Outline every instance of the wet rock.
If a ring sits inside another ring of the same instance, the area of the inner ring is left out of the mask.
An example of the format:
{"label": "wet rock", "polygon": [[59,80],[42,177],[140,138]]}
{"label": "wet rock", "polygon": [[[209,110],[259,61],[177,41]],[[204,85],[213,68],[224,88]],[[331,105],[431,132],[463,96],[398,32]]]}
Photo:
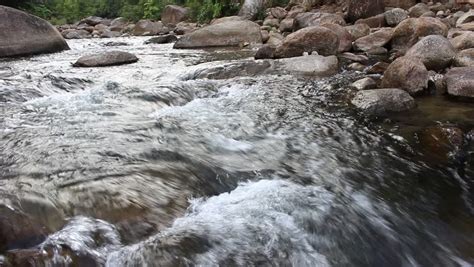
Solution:
{"label": "wet rock", "polygon": [[178,24],[180,22],[184,21],[188,18],[189,10],[188,8],[183,7],[175,5],[166,5],[161,14],[161,20],[164,25],[170,25],[168,24],[174,25]]}
{"label": "wet rock", "polygon": [[349,0],[348,3],[348,15],[347,13],[348,20],[353,22],[361,18],[366,18],[374,16],[383,13],[385,7],[384,0]]}
{"label": "wet rock", "polygon": [[395,7],[402,8],[406,10],[413,6],[417,3],[417,0],[385,0],[385,5],[388,7]]}
{"label": "wet rock", "polygon": [[247,60],[243,61],[236,61],[219,65],[211,64],[213,65],[204,64],[200,65],[197,70],[193,72],[190,76],[184,78],[187,79],[214,79],[218,80],[223,79],[228,79],[236,77],[254,76],[264,74],[273,71],[274,69],[273,65],[267,60],[261,60],[257,61],[253,60]]}
{"label": "wet rock", "polygon": [[282,32],[293,32],[295,28],[295,20],[292,18],[284,18],[280,23],[279,30]]}
{"label": "wet rock", "polygon": [[327,28],[331,30],[337,35],[339,40],[338,53],[346,52],[351,50],[352,46],[353,37],[352,36],[344,27],[337,24],[323,24],[320,26]]}
{"label": "wet rock", "polygon": [[386,25],[385,17],[383,14],[379,14],[379,15],[371,17],[364,19],[360,19],[355,22],[355,24],[366,24],[371,28],[376,28],[385,27]]}
{"label": "wet rock", "polygon": [[274,57],[274,55],[275,47],[273,47],[269,45],[264,45],[258,49],[255,55],[255,59],[270,59]]}
{"label": "wet rock", "polygon": [[448,32],[447,26],[437,19],[433,18],[425,17],[420,18],[410,18],[403,21],[396,27],[393,34],[391,43],[392,49],[403,52],[403,53],[416,43],[418,42],[420,38],[430,35],[439,35],[446,36]]}
{"label": "wet rock", "polygon": [[392,37],[393,32],[393,28],[383,28],[367,36],[360,38],[355,41],[353,45],[355,50],[364,51],[368,51],[375,48],[382,47],[389,43]]}
{"label": "wet rock", "polygon": [[139,20],[135,25],[133,29],[132,34],[136,36],[143,36],[156,35],[161,32],[163,28],[163,24],[160,22],[154,22],[150,20]]}
{"label": "wet rock", "polygon": [[282,58],[302,56],[304,52],[311,53],[315,51],[319,54],[326,56],[336,54],[339,46],[339,40],[337,35],[332,31],[325,27],[313,26],[315,27],[310,27],[299,30],[289,35],[284,39],[282,44],[278,46],[275,52],[275,57]]}
{"label": "wet rock", "polygon": [[408,18],[409,18],[408,12],[406,10],[399,8],[395,8],[390,10],[389,10],[384,13],[385,20],[387,25],[392,27],[396,26],[404,20]]}
{"label": "wet rock", "polygon": [[377,87],[377,85],[376,81],[369,77],[368,77],[358,80],[351,84],[351,88],[352,87],[358,90],[364,90],[373,89]]}
{"label": "wet rock", "polygon": [[0,252],[12,249],[24,248],[36,245],[42,242],[46,236],[47,232],[45,227],[27,215],[6,205],[0,204]]}
{"label": "wet rock", "polygon": [[450,40],[454,47],[455,48],[459,50],[464,50],[470,48],[474,48],[474,32],[466,32]]}
{"label": "wet rock", "polygon": [[289,58],[278,60],[278,65],[277,69],[287,73],[299,75],[321,77],[325,77],[333,75],[337,73],[339,68],[338,64],[338,60],[336,56],[330,56],[326,57],[318,55],[311,55],[309,56],[304,56]]}
{"label": "wet rock", "polygon": [[428,70],[441,70],[447,67],[449,67],[456,54],[455,48],[452,45],[449,40],[444,37],[440,35],[431,35],[424,37],[419,41],[411,48],[410,48],[406,54],[407,57],[413,57],[417,58],[421,60]]}
{"label": "wet rock", "polygon": [[259,25],[253,22],[246,20],[229,20],[227,21],[222,21],[199,29],[185,35],[175,43],[174,48],[188,48],[211,47],[240,46],[245,43],[254,44],[262,44],[262,38]]}
{"label": "wet rock", "polygon": [[464,139],[462,130],[456,127],[444,126],[436,126],[434,127],[430,127],[422,131],[419,136],[422,149],[428,156],[440,161],[445,161],[453,157],[458,152],[463,145]]}
{"label": "wet rock", "polygon": [[118,42],[112,41],[110,42],[104,43],[103,46],[113,47],[118,46],[128,46],[129,44],[125,42]]}
{"label": "wet rock", "polygon": [[98,54],[92,55],[84,56],[78,59],[73,65],[75,67],[97,67],[108,66],[128,64],[133,63],[138,61],[138,58],[134,55],[130,53],[126,52],[118,51],[109,51],[111,52],[106,52]]}
{"label": "wet rock", "polygon": [[470,98],[474,98],[474,67],[460,67],[456,68],[453,68],[448,71],[445,76],[445,81],[447,86],[447,90],[448,94],[452,96]]}
{"label": "wet rock", "polygon": [[346,26],[345,29],[353,36],[353,40],[356,40],[362,37],[366,36],[370,34],[370,28],[367,24],[361,23],[357,24],[355,24],[350,26]]}
{"label": "wet rock", "polygon": [[167,35],[157,36],[147,40],[146,42],[145,40],[145,44],[159,44],[172,43],[177,41],[179,39],[173,34],[169,34]]}
{"label": "wet rock", "polygon": [[15,9],[3,6],[0,6],[0,16],[1,20],[0,27],[0,57],[7,57],[57,52],[69,49],[68,45],[56,28],[46,21],[37,17]]}
{"label": "wet rock", "polygon": [[419,3],[412,7],[408,10],[410,17],[420,17],[424,14],[431,11],[428,6],[424,3]]}
{"label": "wet rock", "polygon": [[384,74],[382,81],[382,88],[400,88],[405,90],[412,95],[418,94],[424,91],[428,86],[429,72],[423,64],[421,60],[414,58],[405,57],[401,57],[392,62],[387,69]]}
{"label": "wet rock", "polygon": [[364,71],[366,67],[366,66],[358,62],[354,62],[356,63],[352,63],[347,66],[348,69],[356,71]]}
{"label": "wet rock", "polygon": [[399,89],[389,88],[391,89],[381,89],[363,90],[358,92],[352,100],[351,103],[356,107],[365,113],[373,115],[382,115],[393,112],[400,112],[409,110],[416,107],[415,101],[406,91]]}
{"label": "wet rock", "polygon": [[468,49],[460,51],[456,56],[454,60],[454,66],[461,67],[474,67],[474,48],[470,48],[472,49]]}

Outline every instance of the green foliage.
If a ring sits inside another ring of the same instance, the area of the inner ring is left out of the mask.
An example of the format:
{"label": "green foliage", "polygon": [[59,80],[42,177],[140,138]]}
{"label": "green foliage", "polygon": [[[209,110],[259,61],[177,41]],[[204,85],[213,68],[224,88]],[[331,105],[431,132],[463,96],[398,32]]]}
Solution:
{"label": "green foliage", "polygon": [[[208,22],[216,17],[235,15],[238,11],[241,0],[45,0],[39,1],[30,0],[28,1],[21,1],[20,7],[29,12],[49,20],[53,23],[73,23],[87,16],[116,17],[121,16],[134,21],[144,18],[151,19],[160,19],[160,15],[164,7],[169,4],[176,4],[189,7],[191,11],[191,19],[201,22]],[[272,0],[275,1],[288,1],[286,0]]]}

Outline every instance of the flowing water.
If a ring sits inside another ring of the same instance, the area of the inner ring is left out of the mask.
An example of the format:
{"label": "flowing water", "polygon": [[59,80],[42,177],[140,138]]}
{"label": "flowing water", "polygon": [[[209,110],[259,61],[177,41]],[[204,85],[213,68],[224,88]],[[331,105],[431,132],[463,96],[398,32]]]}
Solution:
{"label": "flowing water", "polygon": [[[252,51],[215,50],[211,51],[173,50],[171,45],[143,45],[144,38],[116,38],[127,45],[111,47],[106,44],[111,40],[70,40],[71,51],[0,62],[0,218],[16,226],[18,232],[8,244],[0,244],[0,266],[8,261],[39,266],[472,266],[474,259],[473,179],[474,175],[473,145],[466,138],[461,159],[439,161],[419,148],[419,142],[410,140],[422,126],[451,122],[468,129],[474,126],[473,104],[457,104],[452,107],[422,99],[414,114],[373,121],[360,116],[347,104],[348,84],[360,74],[345,71],[333,77],[322,79],[310,79],[272,73],[250,76],[226,69],[225,64],[248,57]],[[118,49],[135,53],[141,60],[135,64],[102,68],[72,68],[71,63],[83,54]],[[195,79],[208,67],[219,73],[219,79]],[[454,108],[463,116],[451,116]]]}

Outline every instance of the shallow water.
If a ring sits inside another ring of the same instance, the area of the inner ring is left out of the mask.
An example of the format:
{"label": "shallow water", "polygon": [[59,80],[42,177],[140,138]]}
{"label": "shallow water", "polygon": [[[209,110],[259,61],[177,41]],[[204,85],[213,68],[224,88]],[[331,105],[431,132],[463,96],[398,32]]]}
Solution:
{"label": "shallow water", "polygon": [[[70,42],[71,50],[61,53],[0,62],[0,166],[0,204],[6,215],[20,213],[26,216],[29,223],[42,228],[42,236],[31,236],[8,244],[0,253],[11,259],[19,250],[30,249],[44,252],[27,254],[40,266],[46,262],[53,265],[162,266],[460,266],[474,265],[473,174],[472,146],[467,139],[462,160],[435,161],[419,145],[415,134],[424,127],[440,124],[455,124],[468,131],[474,127],[472,104],[457,104],[441,98],[418,99],[419,108],[411,113],[373,121],[360,116],[347,104],[348,84],[361,75],[347,71],[327,79],[311,79],[276,74],[215,80],[193,79],[202,67],[194,65],[206,62],[206,67],[248,57],[252,51],[212,50],[173,50],[170,45],[143,45],[144,38],[116,38],[130,45],[117,47],[103,46],[111,40],[76,40]],[[71,62],[87,53],[114,49],[134,52],[141,59],[136,64],[103,68],[84,69],[72,68]]]}

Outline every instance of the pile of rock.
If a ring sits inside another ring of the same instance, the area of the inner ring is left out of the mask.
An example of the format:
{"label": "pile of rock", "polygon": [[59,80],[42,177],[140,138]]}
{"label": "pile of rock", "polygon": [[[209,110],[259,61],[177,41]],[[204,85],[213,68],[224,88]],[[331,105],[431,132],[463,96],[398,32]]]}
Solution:
{"label": "pile of rock", "polygon": [[189,10],[179,6],[169,5],[164,8],[161,16],[163,21],[154,21],[146,19],[133,23],[122,17],[112,19],[108,19],[92,16],[84,19],[74,24],[62,25],[57,27],[65,39],[101,38],[108,38],[126,36],[150,36],[166,34],[183,34],[191,32],[198,28],[198,24],[186,22],[188,18]]}
{"label": "pile of rock", "polygon": [[266,11],[267,16],[261,23],[260,29],[264,45],[256,53],[256,59],[298,57],[304,54],[317,54],[325,56],[338,55],[339,59],[347,63],[347,68],[362,71],[371,74],[379,74],[378,79],[366,78],[353,84],[359,90],[352,104],[370,113],[376,113],[407,110],[414,107],[414,97],[435,91],[446,93],[458,99],[474,99],[474,11],[470,5],[456,5],[448,1],[433,2],[423,1],[413,1],[349,0],[346,12],[342,9],[332,13],[325,12],[329,9],[319,5],[318,9],[308,10],[302,6],[296,5],[285,9],[280,7],[271,8]]}

